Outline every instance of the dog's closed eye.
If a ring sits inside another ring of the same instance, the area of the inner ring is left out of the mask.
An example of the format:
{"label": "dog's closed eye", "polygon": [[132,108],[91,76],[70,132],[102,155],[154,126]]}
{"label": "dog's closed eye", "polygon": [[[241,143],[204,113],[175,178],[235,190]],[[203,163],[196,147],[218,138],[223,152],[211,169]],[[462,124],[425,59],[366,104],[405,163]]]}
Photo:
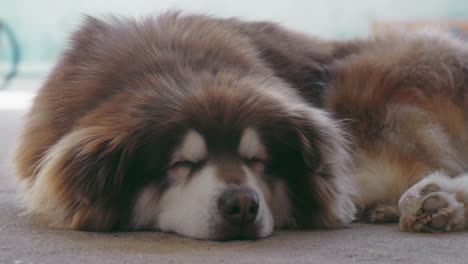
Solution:
{"label": "dog's closed eye", "polygon": [[252,157],[250,158],[246,158],[243,160],[246,165],[258,172],[260,172],[264,170],[265,168],[266,162],[264,159],[256,157]]}
{"label": "dog's closed eye", "polygon": [[181,160],[183,161],[178,161],[173,163],[171,166],[171,168],[182,167],[192,167],[198,164],[197,162],[186,160]]}
{"label": "dog's closed eye", "polygon": [[171,177],[180,178],[186,177],[194,170],[200,167],[204,162],[205,161],[195,161],[185,160],[181,160],[172,163],[167,171],[169,176]]}

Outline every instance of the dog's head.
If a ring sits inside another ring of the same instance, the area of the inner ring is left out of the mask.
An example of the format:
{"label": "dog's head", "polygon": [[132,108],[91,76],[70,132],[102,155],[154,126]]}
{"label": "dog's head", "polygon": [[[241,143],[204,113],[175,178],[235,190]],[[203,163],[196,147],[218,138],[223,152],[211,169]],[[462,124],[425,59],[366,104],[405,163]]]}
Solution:
{"label": "dog's head", "polygon": [[[76,96],[84,97],[72,105],[80,111],[68,111],[66,105],[59,109],[64,112],[62,119],[81,115],[70,130],[50,147],[36,169],[36,175],[27,194],[31,208],[47,216],[56,225],[88,230],[139,229],[157,229],[202,239],[258,238],[268,236],[275,227],[328,227],[344,225],[353,219],[355,209],[350,197],[345,140],[339,127],[325,112],[304,103],[290,87],[261,67],[225,69],[224,60],[253,65],[254,55],[242,57],[243,53],[231,55],[238,47],[233,45],[219,67],[196,71],[183,68],[178,61],[161,53],[158,58],[142,55],[147,49],[131,49],[137,52],[132,56],[128,55],[127,46],[107,43],[91,60],[89,67],[73,68],[71,79],[76,70],[85,70],[73,84],[79,87],[92,87]],[[224,38],[215,37],[213,41],[224,41],[219,49],[208,54],[219,56],[227,50]],[[94,46],[86,42],[78,46],[88,52],[76,55],[83,61]],[[109,34],[100,41],[117,38],[118,34]],[[113,54],[126,54],[120,63]],[[159,38],[150,43],[159,43]],[[119,37],[117,43],[126,38]],[[57,87],[66,86],[60,82]]]}
{"label": "dog's head", "polygon": [[294,98],[280,97],[272,89],[254,81],[239,81],[229,78],[207,83],[201,77],[189,84],[199,88],[172,88],[172,96],[155,89],[140,89],[136,92],[124,92],[105,103],[97,110],[83,118],[75,130],[60,140],[48,153],[41,164],[35,190],[49,192],[42,197],[56,197],[45,201],[41,198],[36,200],[53,208],[55,203],[61,203],[60,208],[68,208],[56,214],[58,219],[65,217],[73,228],[96,230],[121,228],[136,229],[157,229],[202,239],[258,238],[268,236],[275,227],[339,226],[353,219],[354,208],[349,196],[346,166],[346,152],[340,130],[323,111],[294,102]]}

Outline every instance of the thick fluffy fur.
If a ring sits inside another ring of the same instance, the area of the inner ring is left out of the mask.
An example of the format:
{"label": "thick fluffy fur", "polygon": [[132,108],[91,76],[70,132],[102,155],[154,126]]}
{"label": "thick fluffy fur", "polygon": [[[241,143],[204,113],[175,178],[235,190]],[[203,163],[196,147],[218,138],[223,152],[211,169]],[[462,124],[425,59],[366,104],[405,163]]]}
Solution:
{"label": "thick fluffy fur", "polygon": [[[468,206],[467,176],[462,174],[468,170],[468,50],[467,42],[459,39],[448,33],[435,30],[381,31],[368,38],[341,42],[321,42],[318,49],[317,41],[305,40],[321,57],[316,55],[300,41],[291,44],[296,49],[285,49],[275,48],[282,45],[266,45],[272,53],[264,57],[277,74],[300,89],[302,95],[308,102],[332,112],[335,119],[347,124],[346,129],[352,141],[353,171],[352,175],[357,194],[355,201],[360,210],[360,218],[374,222],[400,221],[401,230],[432,232],[458,230],[468,227],[467,212],[463,209]],[[314,76],[321,76],[319,83],[306,79]],[[317,71],[317,62],[321,65],[321,71]],[[268,35],[276,35],[271,30]],[[262,40],[263,45],[269,41]]]}
{"label": "thick fluffy fur", "polygon": [[[435,232],[460,230],[468,227],[468,214],[464,208],[468,206],[467,175],[462,173],[468,170],[468,78],[468,50],[466,41],[461,40],[448,33],[436,30],[382,31],[368,38],[341,42],[321,42],[320,48],[309,39],[309,45],[324,56],[311,56],[312,52],[304,48],[304,43],[295,42],[294,54],[285,54],[284,50],[274,48],[282,45],[273,45],[268,50],[276,50],[265,58],[281,77],[300,88],[301,94],[308,102],[332,112],[336,120],[345,123],[352,142],[353,170],[352,175],[357,194],[355,201],[360,210],[360,218],[374,222],[400,221],[400,227],[402,231]],[[307,81],[307,77],[315,76],[319,73],[321,82]],[[318,71],[316,63],[322,64],[322,72]]]}
{"label": "thick fluffy fur", "polygon": [[[84,230],[157,229],[203,239],[227,239],[237,237],[259,238],[269,235],[274,227],[340,227],[354,219],[355,208],[352,202],[345,137],[339,126],[331,120],[328,113],[309,105],[305,97],[314,102],[323,91],[323,69],[320,64],[329,62],[333,55],[333,45],[292,33],[268,23],[245,23],[234,19],[220,20],[202,16],[185,16],[175,13],[169,13],[156,17],[150,17],[139,20],[112,18],[101,20],[89,18],[73,36],[69,48],[62,57],[35,99],[16,153],[18,177],[24,182],[24,198],[30,211],[39,215],[52,226]],[[226,227],[214,209],[215,200],[224,189],[253,189],[260,197],[260,212],[253,225],[246,230]],[[293,44],[302,46],[308,57],[303,59]],[[254,142],[248,147],[239,147],[240,142]],[[260,157],[244,157],[256,152]],[[278,77],[290,76],[286,82]]]}
{"label": "thick fluffy fur", "polygon": [[[353,176],[360,198],[359,207],[367,212],[371,221],[390,221],[397,220],[401,211],[401,226],[403,230],[424,231],[442,231],[457,230],[466,226],[463,217],[463,204],[467,207],[468,190],[466,186],[466,176],[459,179],[452,179],[468,169],[468,44],[444,32],[423,30],[403,32],[382,32],[368,39],[354,41],[342,44],[353,52],[330,65],[331,82],[324,96],[324,106],[335,114],[337,118],[347,120],[349,132],[353,135],[355,142],[352,148],[355,168]],[[430,176],[414,187],[404,195],[407,190],[426,176]],[[438,218],[441,214],[445,214],[444,219]],[[396,206],[401,197],[400,208]],[[424,202],[432,197],[425,207]],[[433,184],[428,190],[424,187]]]}
{"label": "thick fluffy fur", "polygon": [[[444,33],[431,31],[383,32],[367,39],[342,42],[325,42],[288,31],[270,23],[248,23],[233,19],[225,20],[169,13],[136,21],[120,18],[90,19],[73,35],[71,43],[35,100],[16,154],[17,172],[25,187],[23,194],[29,210],[39,215],[52,226],[89,230],[156,229],[204,239],[258,238],[268,236],[275,227],[330,227],[341,226],[352,221],[355,211],[352,199],[366,219],[376,222],[400,220],[401,230],[433,232],[459,230],[467,227],[468,205],[467,176],[462,174],[468,168],[468,49],[466,43]],[[260,208],[254,222],[246,227],[232,226],[220,217],[216,202],[224,192],[247,191],[257,193]],[[342,129],[342,122],[352,142],[352,171],[348,167],[347,140]]]}

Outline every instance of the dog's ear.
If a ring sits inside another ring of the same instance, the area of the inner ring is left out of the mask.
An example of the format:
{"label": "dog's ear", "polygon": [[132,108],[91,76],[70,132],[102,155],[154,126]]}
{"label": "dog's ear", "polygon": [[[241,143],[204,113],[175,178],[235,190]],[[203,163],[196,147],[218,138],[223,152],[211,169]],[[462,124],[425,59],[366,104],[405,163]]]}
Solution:
{"label": "dog's ear", "polygon": [[125,213],[125,209],[129,199],[127,194],[132,191],[129,176],[127,172],[131,156],[135,146],[126,134],[118,134],[107,127],[101,127],[97,126],[79,129],[67,135],[57,142],[47,153],[41,161],[37,168],[36,178],[28,195],[30,203],[37,204],[32,208],[41,208],[49,216],[55,219],[48,219],[52,224],[84,230],[111,230],[119,226],[119,214]]}
{"label": "dog's ear", "polygon": [[353,189],[351,185],[351,175],[347,139],[338,122],[330,118],[329,114],[322,110],[310,107],[304,107],[290,121],[294,129],[303,162],[303,169],[300,175],[295,176],[296,180],[292,183],[291,190],[300,201],[296,201],[299,218],[298,224],[307,227],[333,227],[342,226],[351,222],[354,218],[356,211],[353,200]]}

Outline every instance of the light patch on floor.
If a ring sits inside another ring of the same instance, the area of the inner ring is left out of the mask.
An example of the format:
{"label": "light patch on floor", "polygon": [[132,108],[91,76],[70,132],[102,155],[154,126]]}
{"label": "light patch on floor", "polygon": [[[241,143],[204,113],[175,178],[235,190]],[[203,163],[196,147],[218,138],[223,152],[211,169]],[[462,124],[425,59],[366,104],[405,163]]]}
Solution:
{"label": "light patch on floor", "polygon": [[32,103],[35,94],[33,92],[29,91],[14,91],[10,89],[7,90],[1,91],[0,92],[0,110],[23,110],[29,108]]}

